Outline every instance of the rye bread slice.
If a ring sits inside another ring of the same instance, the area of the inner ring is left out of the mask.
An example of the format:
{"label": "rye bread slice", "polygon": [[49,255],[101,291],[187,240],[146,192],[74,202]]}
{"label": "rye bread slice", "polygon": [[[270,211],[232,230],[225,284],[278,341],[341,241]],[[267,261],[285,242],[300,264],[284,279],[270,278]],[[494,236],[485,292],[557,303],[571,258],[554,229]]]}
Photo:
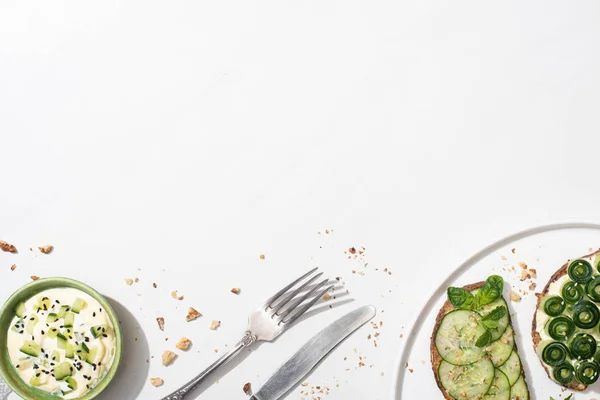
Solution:
{"label": "rye bread slice", "polygon": [[[438,369],[442,359],[435,344],[435,339],[440,323],[444,316],[454,309],[454,307],[447,299],[438,313],[430,341],[430,348],[432,368],[437,385],[446,400],[455,400],[451,397],[450,397],[443,387],[439,378]],[[482,281],[464,286],[463,288],[469,291],[481,288],[486,283]],[[509,325],[512,327],[512,323],[510,315],[510,310],[508,310]],[[521,374],[525,380],[524,368],[521,368]],[[516,340],[514,344],[514,349],[518,352]]]}
{"label": "rye bread slice", "polygon": [[[533,317],[531,335],[532,333],[533,346],[537,354],[537,348],[542,340],[537,329],[537,312],[541,306],[542,299],[548,295],[550,285],[564,276],[568,273],[567,269],[569,264],[572,260],[567,260],[567,262],[552,275],[541,293],[536,293],[537,298],[536,311]],[[582,391],[586,389],[587,385],[581,383],[575,384],[572,383],[567,385],[561,385],[573,390]],[[546,364],[540,359],[540,363],[541,363],[548,376],[552,381],[556,382],[553,378],[550,370]],[[600,250],[578,258],[585,259],[590,259],[600,253]]]}

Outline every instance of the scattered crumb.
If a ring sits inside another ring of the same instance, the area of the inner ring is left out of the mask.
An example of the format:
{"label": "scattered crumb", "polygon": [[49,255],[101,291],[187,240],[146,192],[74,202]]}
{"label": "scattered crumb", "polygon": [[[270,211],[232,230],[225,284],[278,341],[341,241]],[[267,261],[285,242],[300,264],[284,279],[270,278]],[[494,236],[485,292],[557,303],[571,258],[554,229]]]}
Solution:
{"label": "scattered crumb", "polygon": [[415,371],[411,368],[408,369],[410,373],[413,373]]}
{"label": "scattered crumb", "polygon": [[513,302],[517,302],[521,300],[521,296],[517,293],[515,291],[511,291],[510,294],[510,298]]}
{"label": "scattered crumb", "polygon": [[221,321],[215,320],[213,320],[210,326],[211,331],[212,330],[216,330],[221,325]]}
{"label": "scattered crumb", "polygon": [[10,267],[11,271],[14,271],[16,268],[17,267],[16,264],[14,264]]}
{"label": "scattered crumb", "polygon": [[171,364],[177,356],[176,354],[169,350],[165,350],[162,355],[162,364],[165,366],[167,366]]}
{"label": "scattered crumb", "polygon": [[232,287],[231,292],[237,295],[241,292],[241,289],[239,288],[233,288]]}
{"label": "scattered crumb", "polygon": [[537,286],[536,283],[532,282],[530,286],[529,285],[529,290],[531,291],[535,290],[536,286]]}
{"label": "scattered crumb", "polygon": [[152,385],[156,387],[160,386],[164,383],[163,379],[159,378],[151,378],[150,381]]}
{"label": "scattered crumb", "polygon": [[140,282],[139,281],[139,278],[136,277],[134,281],[136,283]]}
{"label": "scattered crumb", "polygon": [[159,317],[157,318],[156,318],[159,328],[162,331],[164,331],[164,319],[163,317]]}
{"label": "scattered crumb", "polygon": [[328,301],[330,299],[330,295],[327,293],[326,292],[323,296],[323,300],[326,301]]}
{"label": "scattered crumb", "polygon": [[520,263],[519,261],[519,266],[524,269],[528,268],[527,267],[527,264],[521,261]]}
{"label": "scattered crumb", "polygon": [[180,301],[184,299],[184,295],[178,296],[177,291],[173,291],[172,290],[171,295],[174,299],[180,300]]}
{"label": "scattered crumb", "polygon": [[264,254],[260,254],[259,258],[262,260],[266,259],[265,258],[265,255]]}
{"label": "scattered crumb", "polygon": [[183,337],[177,342],[176,347],[178,349],[183,350],[187,350],[192,343],[187,337]]}
{"label": "scattered crumb", "polygon": [[356,249],[354,247],[350,247],[348,250],[349,253],[354,255],[355,253],[356,255]]}
{"label": "scattered crumb", "polygon": [[196,319],[201,316],[201,312],[200,314],[198,311],[191,307],[188,308],[188,313],[186,317],[186,321],[189,322]]}
{"label": "scattered crumb", "polygon": [[243,391],[246,395],[250,395],[251,391],[251,384],[252,383],[248,382],[243,386]]}
{"label": "scattered crumb", "polygon": [[153,288],[157,288],[157,284],[155,283],[153,283]]}
{"label": "scattered crumb", "polygon": [[507,256],[506,258],[503,254],[501,257],[502,260],[506,261],[507,260]]}
{"label": "scattered crumb", "polygon": [[47,254],[51,253],[53,250],[53,245],[44,245],[39,247],[38,248],[42,253]]}
{"label": "scattered crumb", "polygon": [[131,285],[133,284],[133,280],[131,278],[127,278],[126,277],[125,282],[127,285]]}
{"label": "scattered crumb", "polygon": [[16,253],[17,251],[16,247],[13,245],[6,242],[2,240],[0,240],[0,249],[5,252],[7,252]]}
{"label": "scattered crumb", "polygon": [[537,278],[537,273],[536,269],[529,269],[529,274],[530,274],[532,278]]}
{"label": "scattered crumb", "polygon": [[34,275],[30,277],[31,279],[35,281],[41,278],[38,277],[40,276],[36,276]]}
{"label": "scattered crumb", "polygon": [[512,248],[511,251],[514,255],[516,253],[516,249],[514,248]]}

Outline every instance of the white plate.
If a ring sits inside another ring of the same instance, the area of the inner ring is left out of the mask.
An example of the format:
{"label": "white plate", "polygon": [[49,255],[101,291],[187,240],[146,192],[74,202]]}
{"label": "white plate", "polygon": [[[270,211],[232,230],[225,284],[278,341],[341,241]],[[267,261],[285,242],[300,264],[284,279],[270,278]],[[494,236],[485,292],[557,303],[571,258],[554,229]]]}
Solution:
{"label": "white plate", "polygon": [[[446,298],[446,287],[451,286],[460,286],[484,280],[491,274],[501,275],[505,280],[505,289],[504,294],[507,299],[511,288],[516,291],[522,289],[530,294],[523,295],[520,302],[508,302],[516,332],[516,341],[523,363],[532,399],[548,399],[550,395],[556,398],[562,393],[561,387],[548,378],[533,349],[530,330],[536,303],[535,293],[543,289],[551,275],[570,258],[575,258],[589,253],[591,249],[597,250],[600,245],[600,225],[581,223],[546,226],[525,231],[506,238],[487,247],[464,262],[435,290],[414,322],[397,367],[396,391],[395,399],[411,400],[416,398],[431,399],[443,398],[435,382],[431,368],[429,347],[431,334],[436,315]],[[520,282],[520,262],[525,262],[529,268],[537,269],[536,290],[528,291],[529,281]],[[585,391],[585,398],[594,395],[600,395],[600,381]],[[516,272],[509,270],[514,265]]]}

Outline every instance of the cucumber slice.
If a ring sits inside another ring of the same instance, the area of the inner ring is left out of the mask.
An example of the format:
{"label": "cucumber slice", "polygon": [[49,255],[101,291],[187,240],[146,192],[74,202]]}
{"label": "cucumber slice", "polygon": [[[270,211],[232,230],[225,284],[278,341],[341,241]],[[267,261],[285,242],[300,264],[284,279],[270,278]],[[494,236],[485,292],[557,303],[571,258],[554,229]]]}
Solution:
{"label": "cucumber slice", "polygon": [[510,326],[508,326],[501,338],[491,343],[486,349],[495,367],[504,364],[505,361],[507,361],[513,351],[514,345],[514,339],[513,328]]}
{"label": "cucumber slice", "polygon": [[95,326],[89,329],[94,338],[102,337],[104,335],[112,334],[110,328],[106,325],[105,324],[101,325]]}
{"label": "cucumber slice", "polygon": [[86,359],[89,353],[89,349],[85,343],[83,342],[81,342],[76,348],[75,352],[82,360]]}
{"label": "cucumber slice", "polygon": [[38,303],[38,309],[46,311],[50,309],[50,307],[51,303],[48,297],[43,297]]}
{"label": "cucumber slice", "polygon": [[77,383],[77,381],[72,377],[70,376],[65,379],[65,380],[68,386],[71,390],[76,390],[78,386]]}
{"label": "cucumber slice", "polygon": [[40,353],[41,349],[40,345],[33,341],[25,341],[24,343],[19,350],[24,353],[31,356],[36,357],[38,357]]}
{"label": "cucumber slice", "polygon": [[59,381],[62,380],[67,377],[72,375],[73,369],[72,365],[68,362],[63,362],[53,369],[55,379]]}
{"label": "cucumber slice", "polygon": [[505,363],[498,367],[507,377],[510,383],[512,387],[517,381],[521,375],[521,362],[516,350],[513,350],[511,355]]}
{"label": "cucumber slice", "polygon": [[26,311],[26,307],[24,302],[19,302],[21,303],[18,303],[14,310],[15,316],[16,314],[19,318],[23,318],[23,315],[24,317]]}
{"label": "cucumber slice", "polygon": [[56,313],[49,313],[46,319],[46,323],[52,323],[58,320],[58,317]]}
{"label": "cucumber slice", "polygon": [[66,337],[61,333],[58,333],[56,337],[57,337],[57,347],[60,349],[66,349],[67,347],[68,341]]}
{"label": "cucumber slice", "polygon": [[94,364],[98,353],[98,347],[92,347],[89,352],[89,353],[85,359],[85,361],[89,364]]}
{"label": "cucumber slice", "polygon": [[67,327],[72,327],[74,323],[75,319],[75,313],[70,311],[67,311],[64,318],[64,326]]}
{"label": "cucumber slice", "polygon": [[494,367],[491,361],[487,359],[483,359],[474,363],[466,365],[456,365],[443,361],[440,364],[438,371],[441,384],[449,395],[456,399],[478,399],[483,397],[489,390],[494,380]]}
{"label": "cucumber slice", "polygon": [[435,344],[440,355],[443,359],[452,364],[459,365],[471,364],[481,359],[485,354],[484,349],[476,346],[475,344],[479,337],[487,331],[479,323],[480,315],[474,312],[466,310],[455,310],[445,315],[440,323],[436,333]]}
{"label": "cucumber slice", "polygon": [[73,304],[72,309],[73,312],[79,314],[79,312],[87,307],[87,302],[84,300],[80,298],[76,298],[76,299]]}
{"label": "cucumber slice", "polygon": [[70,311],[70,307],[65,305],[62,305],[57,315],[59,319],[64,318],[66,314],[66,312]]}
{"label": "cucumber slice", "polygon": [[73,329],[71,328],[66,328],[61,332],[64,337],[71,340],[73,339]]}
{"label": "cucumber slice", "polygon": [[61,361],[61,357],[59,352],[57,350],[53,350],[51,353],[50,357],[51,361],[57,363]]}
{"label": "cucumber slice", "polygon": [[511,395],[510,400],[529,400],[529,392],[525,381],[522,375],[516,382],[511,388]]}
{"label": "cucumber slice", "polygon": [[74,344],[70,343],[68,343],[65,349],[65,356],[66,358],[73,359],[75,354],[76,348],[76,347]]}
{"label": "cucumber slice", "polygon": [[[498,329],[494,331],[491,331],[492,337],[492,341],[498,340],[504,333],[506,329],[509,325],[509,309],[507,304],[503,297],[501,297],[496,301],[481,307],[478,312],[483,318],[496,308],[502,306],[506,308],[506,313],[498,322]],[[479,289],[471,291],[474,296]]]}
{"label": "cucumber slice", "polygon": [[48,376],[45,374],[41,372],[37,372],[32,376],[30,380],[30,384],[33,386],[40,386],[48,382]]}
{"label": "cucumber slice", "polygon": [[53,327],[48,330],[47,336],[50,338],[56,338],[59,333],[59,332],[58,328]]}
{"label": "cucumber slice", "polygon": [[32,315],[32,316],[28,318],[25,330],[29,335],[32,335],[34,330],[35,325],[38,323],[39,319],[37,315],[35,314]]}
{"label": "cucumber slice", "polygon": [[509,400],[511,393],[511,387],[508,379],[505,374],[498,369],[495,369],[495,373],[492,384],[484,397],[484,400]]}

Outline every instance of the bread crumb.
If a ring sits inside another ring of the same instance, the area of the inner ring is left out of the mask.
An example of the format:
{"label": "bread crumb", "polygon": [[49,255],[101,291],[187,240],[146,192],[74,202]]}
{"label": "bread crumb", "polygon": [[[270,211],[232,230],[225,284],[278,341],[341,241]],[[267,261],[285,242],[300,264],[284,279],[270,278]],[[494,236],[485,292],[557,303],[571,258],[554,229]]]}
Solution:
{"label": "bread crumb", "polygon": [[501,257],[502,260],[506,261],[507,260],[507,256],[506,258],[503,254]]}
{"label": "bread crumb", "polygon": [[164,319],[163,317],[159,317],[157,318],[156,318],[159,328],[162,331],[164,331]]}
{"label": "bread crumb", "polygon": [[10,267],[11,271],[14,271],[16,268],[17,267],[16,264],[14,264]]}
{"label": "bread crumb", "polygon": [[140,282],[139,281],[139,278],[136,277],[134,281],[136,283]]}
{"label": "bread crumb", "polygon": [[511,251],[514,255],[516,251],[516,249],[514,248],[512,248]]}
{"label": "bread crumb", "polygon": [[153,288],[157,288],[157,284],[155,283],[153,283]]}
{"label": "bread crumb", "polygon": [[51,245],[44,245],[37,248],[43,253],[46,254],[48,254],[53,251],[53,246]]}
{"label": "bread crumb", "polygon": [[131,285],[133,284],[133,280],[131,278],[127,278],[126,277],[125,282],[127,285]]}
{"label": "bread crumb", "polygon": [[151,378],[150,380],[152,385],[155,387],[157,387],[163,385],[164,382],[163,379],[159,378]]}
{"label": "bread crumb", "polygon": [[326,301],[328,301],[330,299],[330,295],[327,293],[326,292],[323,296],[323,300]]}
{"label": "bread crumb", "polygon": [[521,271],[521,275],[520,280],[523,281],[527,279],[529,275],[526,268]]}
{"label": "bread crumb", "polygon": [[349,253],[352,254],[356,254],[356,249],[354,247],[350,247],[348,250]]}
{"label": "bread crumb", "polygon": [[529,290],[531,291],[535,290],[536,286],[537,286],[536,283],[532,282],[530,286],[529,285]]}
{"label": "bread crumb", "polygon": [[527,267],[527,264],[521,261],[520,263],[519,261],[519,266],[524,269],[528,268]]}
{"label": "bread crumb", "polygon": [[176,347],[177,349],[182,350],[187,350],[190,346],[192,344],[190,339],[187,338],[187,337],[183,337],[177,342]]}
{"label": "bread crumb", "polygon": [[511,291],[510,294],[510,298],[513,302],[517,302],[521,300],[521,296],[517,293],[513,291]]}
{"label": "bread crumb", "polygon": [[180,300],[180,301],[184,299],[184,295],[178,296],[177,291],[173,291],[172,290],[171,295],[174,299]]}
{"label": "bread crumb", "polygon": [[176,354],[169,350],[165,350],[162,355],[162,364],[165,366],[167,366],[171,364],[177,356]]}
{"label": "bread crumb", "polygon": [[536,269],[529,269],[529,274],[530,274],[532,278],[537,278],[537,273]]}
{"label": "bread crumb", "polygon": [[265,258],[265,255],[264,254],[260,254],[259,258],[262,260],[266,259]]}
{"label": "bread crumb", "polygon": [[17,253],[17,250],[15,246],[6,242],[2,240],[0,240],[0,249],[5,252],[16,253]]}
{"label": "bread crumb", "polygon": [[209,328],[212,330],[216,330],[221,325],[221,321],[215,320],[213,320]]}
{"label": "bread crumb", "polygon": [[188,308],[188,313],[186,317],[186,321],[189,322],[196,319],[200,317],[202,315],[198,311],[191,307]]}
{"label": "bread crumb", "polygon": [[243,391],[246,395],[250,395],[251,391],[251,384],[252,383],[248,382],[243,386]]}
{"label": "bread crumb", "polygon": [[40,276],[36,276],[34,275],[30,277],[33,281],[35,281],[41,278],[38,277]]}
{"label": "bread crumb", "polygon": [[239,288],[233,288],[232,287],[231,292],[237,295],[241,292],[241,289]]}

